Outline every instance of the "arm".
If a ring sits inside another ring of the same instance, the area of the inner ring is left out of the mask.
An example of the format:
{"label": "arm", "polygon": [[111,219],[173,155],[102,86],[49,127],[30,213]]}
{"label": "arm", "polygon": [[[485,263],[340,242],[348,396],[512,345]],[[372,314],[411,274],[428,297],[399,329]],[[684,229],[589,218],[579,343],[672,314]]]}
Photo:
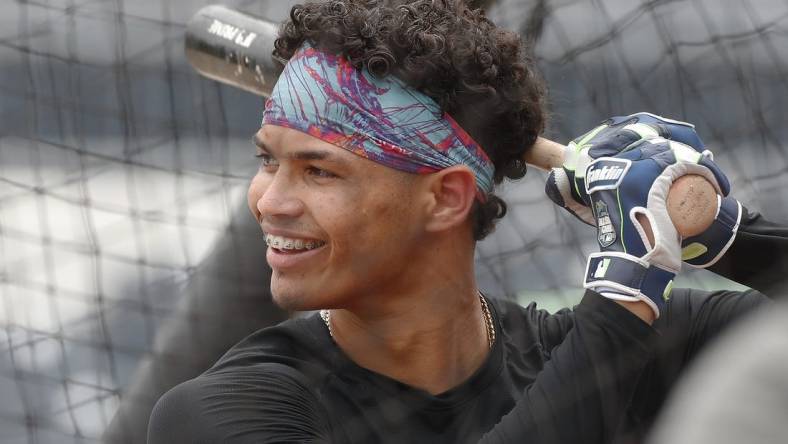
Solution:
{"label": "arm", "polygon": [[148,430],[148,444],[214,443],[329,442],[329,429],[317,401],[299,380],[292,368],[274,364],[269,364],[262,368],[258,366],[248,371],[221,372],[206,374],[176,386],[162,397],[153,409]]}
{"label": "arm", "polygon": [[[612,317],[616,312],[607,304],[595,304],[600,313],[597,317],[588,317],[589,300],[594,294],[589,292],[575,311],[565,309],[553,314],[529,306],[533,321],[524,323],[538,326],[534,331],[543,347],[543,357],[548,363],[510,415],[490,432],[485,442],[508,442],[516,437],[532,434],[531,442],[611,442],[604,439],[586,441],[581,433],[590,435],[587,429],[576,429],[566,424],[582,424],[586,427],[595,426],[609,434],[614,427],[609,419],[615,407],[626,427],[615,430],[617,438],[627,433],[635,443],[642,438],[676,381],[693,358],[712,340],[737,320],[769,301],[764,295],[756,291],[705,291],[680,288],[675,290],[662,315],[653,325],[658,334],[652,333],[647,341],[626,344],[638,330],[631,330],[628,320]],[[608,363],[613,354],[619,362],[628,362],[630,368],[600,367],[599,363]],[[526,421],[515,416],[516,410],[522,416],[530,415],[533,409],[543,419]],[[596,393],[582,402],[580,397],[566,400],[572,393]],[[638,357],[638,347],[648,346],[651,351],[647,358]],[[622,408],[614,402],[626,399],[630,403]],[[561,393],[565,397],[562,405],[554,402]],[[575,380],[579,376],[590,375],[594,380]],[[537,397],[546,391],[549,386],[555,392]],[[584,334],[579,336],[575,331],[576,323]],[[572,403],[581,409],[572,411]],[[550,437],[536,433],[543,433],[553,433]]]}
{"label": "arm", "polygon": [[736,238],[730,248],[720,260],[708,269],[727,278],[763,292],[774,297],[785,295],[788,276],[785,272],[788,268],[788,228],[766,221],[760,214],[749,211],[743,207],[743,214]]}
{"label": "arm", "polygon": [[678,444],[693,443],[783,443],[788,433],[788,424],[785,420],[788,389],[788,330],[784,327],[788,321],[788,306],[778,305],[773,309],[753,315],[715,343],[682,379],[656,424],[649,442]]}
{"label": "arm", "polygon": [[540,444],[573,442],[594,443],[609,442],[624,416],[630,403],[641,373],[652,355],[651,346],[655,333],[651,327],[613,301],[589,291],[571,314],[567,311],[554,316],[539,315],[542,339],[547,341],[546,348],[565,334],[560,344],[549,350],[550,359],[532,384],[525,389],[522,397],[511,411],[480,442],[487,443],[531,442]]}
{"label": "arm", "polygon": [[688,366],[708,345],[733,324],[759,307],[770,302],[765,296],[753,290],[741,292],[733,291],[705,291],[686,289],[676,289],[664,315],[653,326],[661,333],[654,348],[654,358],[644,373],[644,377],[638,387],[628,414],[630,427],[621,442],[641,442],[649,430],[654,419],[661,410],[666,398],[672,393],[676,393],[673,388]]}
{"label": "arm", "polygon": [[[596,228],[600,252],[590,255],[585,274],[585,287],[589,290],[574,313],[574,324],[561,343],[553,348],[548,361],[533,383],[525,389],[522,399],[486,437],[484,442],[505,442],[528,441],[542,443],[587,442],[610,442],[623,425],[637,392],[639,382],[653,355],[654,342],[650,341],[651,329],[636,309],[647,303],[653,320],[667,307],[673,279],[681,266],[681,239],[667,213],[666,195],[674,180],[687,174],[699,174],[727,193],[727,180],[710,158],[681,143],[663,139],[652,126],[625,122],[621,126],[602,126],[581,139],[600,150],[606,145],[599,142],[609,139],[619,155],[615,157],[600,156],[582,168],[576,168],[572,190],[583,192],[581,196],[588,207],[587,215]],[[564,194],[551,193],[551,184],[558,186],[558,181],[548,179],[547,193],[558,203],[565,203]],[[548,333],[551,342],[557,339],[555,334]]]}

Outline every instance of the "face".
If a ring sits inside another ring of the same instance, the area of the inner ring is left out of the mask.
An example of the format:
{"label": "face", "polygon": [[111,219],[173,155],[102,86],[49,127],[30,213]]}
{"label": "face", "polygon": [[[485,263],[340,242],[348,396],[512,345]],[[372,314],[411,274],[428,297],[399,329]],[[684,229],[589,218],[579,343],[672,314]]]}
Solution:
{"label": "face", "polygon": [[348,307],[364,298],[405,290],[413,272],[408,264],[426,234],[421,208],[420,192],[423,188],[418,176],[398,171],[370,161],[341,148],[295,130],[266,124],[254,137],[261,166],[250,184],[248,195],[249,208],[260,224],[268,243],[267,260],[272,269],[271,291],[276,303],[289,310],[307,310]]}

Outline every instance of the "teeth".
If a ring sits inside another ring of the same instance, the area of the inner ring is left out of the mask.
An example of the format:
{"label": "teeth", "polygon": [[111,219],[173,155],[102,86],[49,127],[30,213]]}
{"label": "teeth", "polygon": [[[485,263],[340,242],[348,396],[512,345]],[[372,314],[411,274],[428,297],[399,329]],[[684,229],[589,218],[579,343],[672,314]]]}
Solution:
{"label": "teeth", "polygon": [[268,234],[266,234],[265,238],[267,245],[277,249],[288,250],[310,250],[322,246],[325,242],[321,241],[305,240],[304,239],[290,238]]}

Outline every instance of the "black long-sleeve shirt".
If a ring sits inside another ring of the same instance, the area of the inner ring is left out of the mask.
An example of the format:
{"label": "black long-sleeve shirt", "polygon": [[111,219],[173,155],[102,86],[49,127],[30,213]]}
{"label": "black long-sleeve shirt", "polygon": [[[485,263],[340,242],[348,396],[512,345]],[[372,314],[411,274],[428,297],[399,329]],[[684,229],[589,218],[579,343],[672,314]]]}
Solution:
{"label": "black long-sleeve shirt", "polygon": [[[742,292],[678,289],[652,328],[615,303],[589,290],[577,307],[550,314],[531,305],[522,307],[508,301],[489,300],[498,337],[485,363],[469,380],[443,394],[431,395],[355,365],[333,342],[319,316],[293,320],[256,332],[234,347],[207,372],[168,391],[154,408],[149,429],[149,443],[253,443],[294,442],[445,443],[480,442],[581,443],[634,442],[644,433],[682,368],[703,345],[732,320],[762,303],[766,297],[754,290]],[[752,264],[754,254],[761,265],[777,263],[788,259],[788,230],[763,222],[758,215],[745,214],[740,233],[731,251],[737,255],[715,266],[723,274],[736,276],[744,285],[769,283],[761,273],[771,268],[752,266],[749,273],[741,273],[738,264]],[[765,263],[762,256],[771,256]]]}

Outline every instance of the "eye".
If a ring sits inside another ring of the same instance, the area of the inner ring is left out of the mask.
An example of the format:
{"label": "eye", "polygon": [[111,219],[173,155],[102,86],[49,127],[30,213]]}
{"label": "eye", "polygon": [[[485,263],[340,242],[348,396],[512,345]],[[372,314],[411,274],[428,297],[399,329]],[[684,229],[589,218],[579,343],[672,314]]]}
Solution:
{"label": "eye", "polygon": [[332,178],[339,177],[334,174],[326,170],[312,166],[308,167],[307,168],[307,173],[313,176],[320,178]]}
{"label": "eye", "polygon": [[254,156],[260,159],[260,167],[268,169],[269,168],[273,168],[279,166],[278,161],[274,157],[267,153],[259,153]]}

